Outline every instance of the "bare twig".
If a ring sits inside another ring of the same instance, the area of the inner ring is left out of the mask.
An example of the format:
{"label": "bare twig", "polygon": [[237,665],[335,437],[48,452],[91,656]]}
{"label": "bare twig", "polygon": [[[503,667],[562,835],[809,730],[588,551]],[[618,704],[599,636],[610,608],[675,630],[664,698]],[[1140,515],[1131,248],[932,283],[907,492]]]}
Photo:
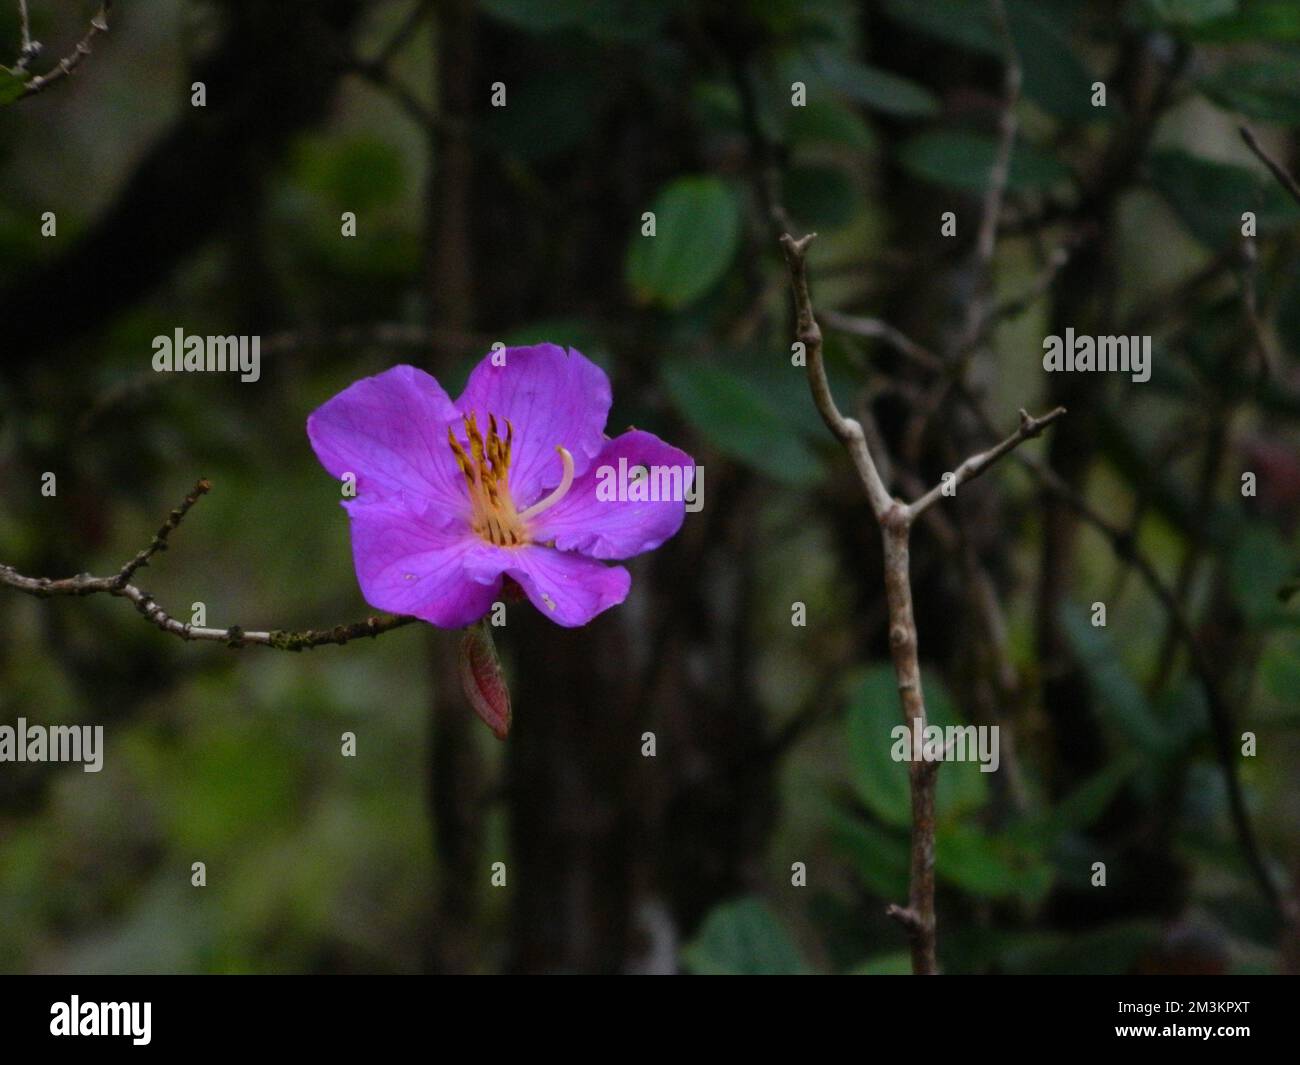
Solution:
{"label": "bare twig", "polygon": [[1278,364],[1273,354],[1267,328],[1260,312],[1257,286],[1258,254],[1255,237],[1243,237],[1241,245],[1241,266],[1239,275],[1243,320],[1253,342],[1260,370],[1264,377],[1276,377]]}
{"label": "bare twig", "polygon": [[[1172,629],[1187,648],[1191,666],[1205,694],[1217,758],[1226,781],[1231,817],[1248,866],[1269,903],[1276,907],[1281,905],[1280,894],[1264,860],[1246,807],[1238,773],[1234,742],[1235,726],[1232,710],[1191,622],[1174,591],[1167,586],[1155,565],[1138,549],[1133,532],[1114,523],[1094,508],[1046,463],[1032,456],[1018,453],[1015,458],[1031,475],[1041,488],[1063,503],[1104,536],[1117,556],[1129,561],[1165,611]],[[958,394],[990,436],[994,430],[985,412],[968,390],[959,387]]]}
{"label": "bare twig", "polygon": [[[91,50],[91,46],[97,36],[108,32],[107,16],[111,8],[112,0],[103,0],[97,12],[92,18],[88,29],[70,54],[60,59],[53,69],[44,74],[34,76],[25,83],[21,99],[37,94],[56,82],[72,74]],[[24,51],[32,44],[27,38],[26,21],[24,17]],[[23,8],[24,16],[26,12],[24,3]]]}
{"label": "bare twig", "polygon": [[1300,204],[1300,185],[1290,171],[1272,157],[1259,143],[1252,130],[1243,125],[1238,128],[1244,142],[1268,169],[1282,186],[1296,201]]}
{"label": "bare twig", "polygon": [[861,338],[882,340],[898,352],[927,370],[939,372],[944,369],[945,363],[939,357],[911,339],[891,324],[878,318],[849,315],[832,310],[822,311],[822,317],[828,328]]}
{"label": "bare twig", "polygon": [[421,0],[413,6],[406,18],[375,56],[371,63],[380,66],[386,66],[408,44],[424,18],[433,11],[434,5],[428,0]]}
{"label": "bare twig", "polygon": [[[914,735],[925,730],[927,719],[921,676],[910,577],[909,539],[912,523],[941,494],[938,488],[909,505],[891,497],[881,477],[861,422],[844,416],[836,405],[824,370],[821,332],[815,317],[807,280],[806,253],[815,233],[797,240],[783,233],[781,242],[789,270],[797,315],[797,338],[804,344],[809,382],[815,403],[825,423],[851,456],[883,537],[885,590],[889,617],[889,641],[904,723]],[[937,973],[934,863],[935,857],[935,790],[938,762],[917,760],[908,763],[911,804],[911,836],[908,905],[890,907],[888,913],[903,925],[911,941],[913,973],[920,975]],[[1021,427],[1002,443],[960,464],[956,483],[977,476],[1027,438],[1037,435],[1065,411],[1060,408],[1037,420],[1022,411]]]}
{"label": "bare twig", "polygon": [[364,636],[373,637],[416,621],[414,617],[386,615],[369,617],[363,621],[330,629],[248,631],[240,626],[215,628],[184,623],[169,615],[152,595],[130,582],[131,576],[148,562],[153,555],[166,548],[168,537],[198,500],[212,488],[210,482],[203,478],[169,515],[150,544],[112,576],[99,577],[84,573],[64,579],[34,578],[21,575],[11,566],[0,564],[0,584],[39,598],[104,594],[129,600],[145,620],[162,630],[183,639],[221,642],[232,648],[257,645],[295,652],[327,644],[343,644]]}
{"label": "bare twig", "polygon": [[1049,291],[1061,271],[1068,263],[1081,239],[1075,238],[1066,241],[1051,251],[1045,264],[1024,292],[997,305],[992,312],[981,334],[987,335],[989,327],[1001,321],[1018,317],[1030,308],[1035,302]]}
{"label": "bare twig", "polygon": [[32,40],[30,30],[30,19],[27,0],[18,0],[21,38],[20,54],[12,69],[16,72],[25,72],[30,62],[39,55],[42,47],[40,43]]}
{"label": "bare twig", "polygon": [[881,521],[894,504],[879,474],[866,444],[862,426],[854,419],[844,417],[837,408],[827,379],[823,358],[821,330],[815,318],[808,286],[806,266],[806,251],[817,234],[808,234],[797,241],[787,233],[780,238],[790,273],[797,311],[797,338],[805,347],[807,370],[814,401],[824,421],[833,434],[849,452],[865,488],[874,514]]}
{"label": "bare twig", "polygon": [[1022,81],[1022,70],[1011,34],[1003,0],[990,0],[991,13],[1002,46],[1004,63],[1003,100],[998,123],[998,141],[984,196],[975,245],[975,265],[980,293],[968,303],[965,323],[957,351],[965,351],[975,344],[983,332],[988,314],[986,295],[990,284],[988,274],[993,259],[1018,125],[1015,109],[1019,101]]}
{"label": "bare twig", "polygon": [[148,546],[142,550],[130,561],[123,566],[116,579],[116,583],[120,586],[127,584],[138,569],[147,565],[153,555],[167,548],[167,540],[170,534],[180,523],[191,508],[198,502],[199,498],[211,490],[211,482],[205,478],[199,480],[191,491],[177,507],[172,510]]}
{"label": "bare twig", "polygon": [[907,507],[909,520],[914,519],[945,494],[945,488],[950,495],[959,485],[980,475],[1001,458],[1028,439],[1039,436],[1047,426],[1066,413],[1066,408],[1058,407],[1039,418],[1032,417],[1023,409],[1019,410],[1020,422],[1017,430],[991,448],[970,457],[963,461],[953,473],[952,479],[935,486]]}
{"label": "bare twig", "polygon": [[1011,35],[1003,0],[989,0],[1004,54],[1004,97],[999,122],[999,137],[996,154],[990,171],[976,243],[977,261],[985,268],[992,262],[1003,200],[1009,178],[1012,154],[1018,126],[1015,109],[1020,97],[1022,77],[1021,67]]}

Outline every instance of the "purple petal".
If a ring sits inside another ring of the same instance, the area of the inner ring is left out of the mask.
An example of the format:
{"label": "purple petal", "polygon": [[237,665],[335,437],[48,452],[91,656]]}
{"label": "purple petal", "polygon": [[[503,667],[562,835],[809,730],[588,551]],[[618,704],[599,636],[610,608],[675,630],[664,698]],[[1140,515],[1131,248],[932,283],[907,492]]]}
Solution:
{"label": "purple petal", "polygon": [[448,425],[461,419],[446,393],[433,377],[415,367],[400,365],[378,375],[357,381],[313,412],[307,422],[308,436],[321,463],[336,479],[351,471],[357,478],[358,500],[382,500],[403,491],[436,504],[438,520],[460,518],[468,514],[469,502],[464,480],[447,440]]}
{"label": "purple petal", "polygon": [[[683,496],[694,481],[695,468],[691,457],[648,432],[633,430],[608,441],[582,477],[576,477],[569,491],[558,503],[535,518],[530,525],[530,534],[535,541],[553,541],[557,550],[575,551],[600,559],[626,559],[657,547],[679,530],[686,512]],[[630,471],[639,466],[647,469],[647,480],[638,488],[663,497],[658,500],[628,499],[619,489],[631,489]]]}
{"label": "purple petal", "polygon": [[607,566],[584,556],[535,545],[509,549],[500,549],[491,557],[481,556],[470,562],[470,570],[480,579],[487,578],[503,566],[503,572],[519,583],[534,606],[546,617],[565,627],[585,625],[604,610],[623,602],[630,588],[630,574],[622,566]]}
{"label": "purple petal", "polygon": [[501,432],[507,431],[504,422],[508,418],[514,429],[509,481],[512,498],[522,511],[561,481],[564,467],[555,447],[563,445],[573,456],[576,474],[583,473],[604,444],[603,431],[611,403],[611,387],[606,373],[576,350],[565,350],[551,343],[533,346],[502,349],[504,365],[494,365],[490,354],[474,369],[456,406],[462,413],[475,412],[480,429],[486,431],[488,414],[495,415]]}
{"label": "purple petal", "polygon": [[355,569],[365,600],[375,608],[401,614],[410,614],[444,628],[460,628],[482,617],[500,595],[502,582],[499,575],[480,578],[483,568],[474,564],[500,551],[473,534],[467,525],[448,526],[436,516],[433,508],[403,495],[380,501],[348,501]]}

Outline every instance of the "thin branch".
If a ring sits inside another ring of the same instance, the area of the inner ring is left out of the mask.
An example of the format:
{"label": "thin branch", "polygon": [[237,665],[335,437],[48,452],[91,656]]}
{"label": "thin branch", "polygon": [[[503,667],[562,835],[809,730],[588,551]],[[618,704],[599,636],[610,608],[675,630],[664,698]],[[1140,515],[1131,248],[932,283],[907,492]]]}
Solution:
{"label": "thin branch", "polygon": [[414,622],[415,617],[386,615],[369,617],[363,621],[328,629],[249,631],[240,626],[217,628],[184,623],[169,615],[152,595],[130,582],[130,578],[158,552],[166,549],[168,538],[199,499],[211,489],[211,483],[203,478],[169,515],[150,544],[112,576],[99,577],[84,573],[73,577],[58,579],[28,577],[18,573],[14,567],[0,564],[0,584],[39,598],[104,594],[129,600],[145,620],[166,632],[185,640],[203,640],[223,643],[232,648],[255,645],[296,652],[328,644],[344,644],[361,637],[373,637]]}
{"label": "thin branch", "polygon": [[[939,494],[938,488],[910,506],[893,498],[884,484],[861,422],[844,416],[836,406],[825,374],[821,333],[815,317],[807,280],[806,253],[815,233],[796,240],[785,233],[780,238],[789,270],[797,316],[797,339],[805,345],[807,375],[814,401],[825,423],[851,456],[882,534],[890,652],[905,726],[914,734],[923,733],[927,723],[911,587],[909,541],[913,518],[924,512]],[[926,975],[938,972],[935,908],[935,790],[939,763],[916,759],[908,763],[911,804],[911,831],[908,900],[906,907],[893,905],[886,912],[901,923],[910,937],[913,974]],[[978,475],[1024,440],[1037,435],[1065,411],[1059,408],[1038,420],[1023,412],[1019,430],[1001,444],[962,463],[956,483]]]}
{"label": "thin branch", "polygon": [[1290,171],[1272,157],[1259,143],[1252,130],[1243,125],[1238,128],[1244,142],[1268,169],[1282,186],[1296,201],[1300,204],[1300,185]]}
{"label": "thin branch", "polygon": [[[1015,454],[1015,458],[1043,489],[1068,506],[1104,536],[1117,556],[1129,561],[1166,612],[1173,630],[1187,648],[1192,669],[1200,683],[1206,698],[1217,757],[1227,785],[1231,817],[1248,866],[1269,903],[1275,907],[1282,905],[1278,889],[1266,865],[1251,822],[1241,787],[1235,753],[1235,726],[1231,708],[1187,615],[1174,592],[1165,583],[1155,565],[1138,549],[1134,533],[1114,523],[1097,511],[1045,462],[1027,454]],[[967,389],[959,388],[959,395],[987,432],[993,434],[992,425],[979,403]]]}
{"label": "thin branch", "polygon": [[143,549],[119,571],[116,581],[119,586],[127,584],[138,569],[147,565],[153,555],[167,549],[167,540],[171,532],[177,528],[188,512],[202,496],[210,491],[212,486],[210,481],[204,478],[198,481],[192,490],[177,507],[172,510],[154,537],[150,545]]}
{"label": "thin branch", "polygon": [[808,234],[796,241],[787,233],[780,238],[789,270],[796,306],[798,340],[804,344],[807,370],[814,401],[825,423],[850,454],[877,519],[881,520],[894,504],[881,478],[867,447],[861,425],[854,419],[843,416],[836,406],[826,375],[823,358],[821,331],[814,314],[807,280],[806,253],[816,234]]}
{"label": "thin branch", "polygon": [[356,58],[347,65],[347,69],[391,95],[416,125],[429,130],[437,129],[445,121],[420,100],[412,90],[394,76],[386,66],[371,60]]}
{"label": "thin branch", "polygon": [[851,315],[831,310],[822,311],[822,318],[828,328],[861,338],[882,340],[895,350],[925,369],[935,372],[942,371],[946,364],[937,356],[921,345],[912,340],[893,325],[878,318]]}
{"label": "thin branch", "polygon": [[42,47],[40,43],[32,40],[30,30],[30,19],[27,0],[18,0],[21,38],[20,54],[12,70],[16,72],[26,72],[29,63],[40,54]]}
{"label": "thin branch", "polygon": [[1066,408],[1060,406],[1038,418],[1031,417],[1024,409],[1019,410],[1020,423],[1016,431],[991,448],[970,457],[963,461],[953,473],[953,477],[934,487],[907,507],[906,511],[909,522],[914,519],[945,494],[945,488],[951,489],[949,495],[961,484],[978,477],[996,462],[1026,440],[1039,436],[1053,422],[1066,413]]}
{"label": "thin branch", "polygon": [[1004,98],[999,121],[999,138],[996,155],[990,171],[976,243],[977,260],[986,268],[993,258],[1002,205],[1010,173],[1011,158],[1018,126],[1015,109],[1020,97],[1022,78],[1021,66],[1011,34],[1003,0],[990,0],[994,23],[998,32],[1004,55]]}
{"label": "thin branch", "polygon": [[979,296],[971,299],[968,305],[965,324],[957,350],[962,353],[976,344],[984,331],[989,317],[986,298],[989,281],[988,275],[993,259],[1018,125],[1015,109],[1019,101],[1022,82],[1022,70],[1011,33],[1003,0],[990,0],[990,8],[1002,47],[1004,65],[1003,100],[998,123],[998,138],[994,159],[990,168],[975,245],[975,264],[978,275],[977,283],[982,286]]}
{"label": "thin branch", "polygon": [[1084,242],[1084,237],[1076,235],[1064,241],[1050,252],[1045,264],[1024,292],[1001,303],[990,314],[981,331],[981,339],[987,334],[991,326],[1000,321],[1017,318],[1049,291],[1079,245]]}
{"label": "thin branch", "polygon": [[107,16],[111,8],[112,0],[102,0],[99,10],[91,19],[89,28],[70,54],[60,59],[55,67],[47,73],[33,77],[25,83],[21,99],[37,94],[56,82],[70,75],[91,52],[91,45],[97,36],[108,32]]}
{"label": "thin branch", "polygon": [[1278,363],[1274,356],[1266,325],[1260,312],[1257,286],[1258,254],[1255,237],[1243,237],[1241,245],[1241,266],[1239,278],[1243,319],[1253,341],[1261,373],[1266,377],[1277,377]]}
{"label": "thin branch", "polygon": [[428,0],[421,0],[413,6],[403,22],[372,60],[372,64],[384,67],[401,51],[410,40],[424,18],[432,12],[434,5]]}

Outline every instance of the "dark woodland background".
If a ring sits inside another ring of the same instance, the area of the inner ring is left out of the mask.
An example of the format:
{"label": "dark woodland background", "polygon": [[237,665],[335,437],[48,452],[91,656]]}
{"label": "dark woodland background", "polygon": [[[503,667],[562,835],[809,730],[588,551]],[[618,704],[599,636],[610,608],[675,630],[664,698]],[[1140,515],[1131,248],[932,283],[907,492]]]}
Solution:
{"label": "dark woodland background", "polygon": [[[182,619],[201,600],[213,625],[320,627],[363,618],[337,486],[313,459],[304,418],[348,382],[404,361],[432,371],[453,393],[494,340],[569,343],[604,364],[614,380],[612,431],[634,423],[686,448],[705,466],[705,505],[665,547],[635,562],[630,600],[583,630],[561,630],[521,606],[497,635],[512,681],[516,726],[501,745],[465,706],[455,678],[456,635],[421,626],[301,655],[176,641],[109,597],[39,601],[0,587],[0,720],[105,725],[105,768],[0,764],[0,970],[87,972],[907,971],[906,943],[883,909],[906,896],[908,793],[886,738],[899,713],[887,656],[878,533],[847,458],[821,425],[791,354],[790,292],[768,212],[779,201],[798,232],[820,231],[810,264],[818,311],[882,316],[944,362],[939,370],[828,326],[828,361],[842,407],[867,413],[895,457],[893,489],[930,482],[991,439],[961,395],[974,394],[999,433],[1058,402],[1071,412],[1023,453],[1042,456],[1111,529],[1105,533],[1012,460],[942,504],[951,536],[918,526],[912,556],[922,663],[938,716],[1004,727],[1000,771],[942,770],[938,843],[940,963],[949,973],[1276,972],[1300,967],[1300,618],[1294,598],[1300,492],[1300,211],[1237,136],[1243,120],[1284,164],[1300,162],[1300,5],[1280,0],[1005,0],[1025,83],[994,271],[996,328],[964,353],[954,341],[983,282],[972,248],[1003,99],[1002,50],[985,2],[816,2],[159,0],[120,4],[74,76],[0,108],[0,559],[29,574],[110,573],[139,549],[200,474],[215,484],[141,582]],[[263,379],[152,373],[150,338],[176,329],[262,335]],[[1154,336],[1153,377],[1042,373],[1042,337],[1065,331]],[[95,4],[31,0],[43,71],[84,34]],[[1230,811],[1224,741],[1270,885],[1269,899]],[[1135,559],[1146,559],[1194,629],[1200,668]],[[18,54],[17,5],[0,4],[0,53]],[[1220,692],[1233,719],[1216,734],[1208,690]],[[645,210],[658,212],[653,246],[637,232]],[[359,757],[339,757],[345,730],[357,732]],[[356,239],[340,237],[341,212],[357,212]],[[1258,756],[1239,757],[1243,730],[1258,735]],[[40,496],[42,472],[58,473],[58,497]],[[1092,862],[1107,862],[1108,887],[1089,885]],[[489,886],[492,862],[507,862],[508,886]],[[807,108],[790,107],[791,82],[807,84]],[[58,237],[39,235],[44,210],[57,212]],[[1245,210],[1258,213],[1258,239],[1240,235]],[[195,860],[207,862],[208,887],[189,886]],[[939,236],[946,210],[958,213],[957,238]],[[207,108],[190,106],[191,82],[206,83]],[[658,757],[641,757],[642,732],[656,732]]]}

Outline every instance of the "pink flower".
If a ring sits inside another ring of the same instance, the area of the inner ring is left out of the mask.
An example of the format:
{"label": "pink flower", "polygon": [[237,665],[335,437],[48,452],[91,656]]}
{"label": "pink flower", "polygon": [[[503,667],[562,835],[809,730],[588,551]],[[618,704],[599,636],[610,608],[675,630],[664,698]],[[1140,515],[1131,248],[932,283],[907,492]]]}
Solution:
{"label": "pink flower", "polygon": [[627,597],[631,577],[625,567],[604,565],[603,560],[626,559],[657,547],[679,530],[686,509],[682,498],[649,501],[636,492],[611,493],[614,470],[678,468],[687,492],[695,469],[690,457],[649,433],[633,429],[611,440],[603,433],[612,397],[608,376],[579,352],[545,344],[503,350],[480,361],[455,404],[431,375],[405,364],[352,384],[308,416],[307,432],[320,462],[337,479],[353,473],[358,495],[343,502],[350,516],[355,569],[365,600],[377,609],[416,616],[443,628],[465,627],[482,617],[501,596],[506,578],[515,581],[541,613],[563,626],[580,626]]}

